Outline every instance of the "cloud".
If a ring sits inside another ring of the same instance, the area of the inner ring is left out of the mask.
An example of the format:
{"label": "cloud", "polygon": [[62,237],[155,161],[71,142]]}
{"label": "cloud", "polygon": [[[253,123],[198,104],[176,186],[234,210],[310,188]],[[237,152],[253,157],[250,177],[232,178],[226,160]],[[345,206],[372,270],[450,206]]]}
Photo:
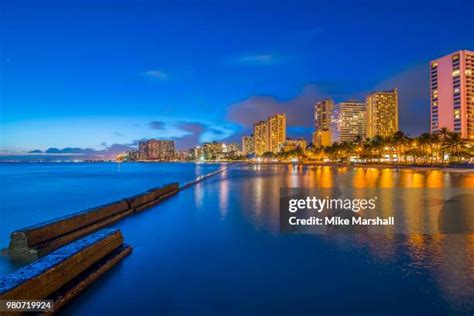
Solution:
{"label": "cloud", "polygon": [[150,127],[155,130],[163,130],[165,126],[165,123],[161,121],[153,121],[149,123]]}
{"label": "cloud", "polygon": [[264,66],[273,65],[278,63],[282,60],[281,59],[273,54],[251,54],[229,59],[228,62],[234,64],[239,64],[251,66]]}
{"label": "cloud", "polygon": [[111,155],[114,157],[118,154],[126,151],[138,149],[136,147],[129,144],[112,144],[112,145],[108,147],[103,151],[102,152],[108,154],[106,155]]}
{"label": "cloud", "polygon": [[176,147],[179,149],[187,149],[195,146],[200,143],[202,135],[207,132],[208,126],[202,123],[196,122],[178,122],[175,126],[179,129],[187,133],[183,136],[173,138],[176,142]]}
{"label": "cloud", "polygon": [[429,130],[429,88],[428,63],[422,63],[400,72],[387,79],[375,84],[371,90],[359,82],[344,81],[336,82],[318,82],[304,86],[300,94],[285,101],[274,96],[262,95],[252,96],[229,107],[227,119],[232,122],[240,125],[242,129],[239,136],[251,133],[253,123],[260,120],[265,120],[271,115],[278,113],[287,113],[288,137],[295,137],[294,133],[303,136],[303,129],[294,129],[299,127],[304,128],[313,128],[313,106],[315,101],[330,98],[338,102],[346,100],[357,100],[364,101],[366,96],[373,91],[387,90],[398,88],[399,92],[399,125],[400,129],[412,135],[416,135]]}
{"label": "cloud", "polygon": [[119,137],[123,137],[126,136],[122,133],[117,131],[112,133],[114,134],[114,135]]}
{"label": "cloud", "polygon": [[316,100],[323,99],[328,97],[328,93],[316,85],[309,85],[304,87],[301,93],[292,99],[286,100],[280,100],[273,96],[253,96],[241,102],[231,105],[227,118],[231,121],[244,127],[248,128],[252,126],[254,122],[261,120],[265,120],[270,116],[277,113],[287,113],[287,124],[296,126],[309,127],[313,125],[313,105]]}
{"label": "cloud", "polygon": [[254,122],[261,120],[265,120],[270,116],[277,113],[287,113],[287,126],[308,127],[312,127],[314,123],[314,103],[319,100],[330,98],[338,102],[345,100],[363,100],[365,96],[359,82],[353,81],[322,81],[309,84],[304,86],[299,94],[292,98],[284,100],[274,96],[262,95],[251,96],[243,101],[234,104],[230,106],[227,116],[228,120],[248,130],[252,127]]}
{"label": "cloud", "polygon": [[229,131],[227,128],[206,123],[194,121],[181,121],[176,123],[174,127],[184,132],[182,136],[173,137],[172,139],[176,141],[176,147],[179,149],[188,149],[194,147],[203,142],[215,140],[221,140],[229,135]]}
{"label": "cloud", "polygon": [[146,71],[145,74],[146,75],[150,77],[162,80],[165,80],[169,78],[169,77],[168,73],[167,73],[162,70],[148,70],[150,71]]}

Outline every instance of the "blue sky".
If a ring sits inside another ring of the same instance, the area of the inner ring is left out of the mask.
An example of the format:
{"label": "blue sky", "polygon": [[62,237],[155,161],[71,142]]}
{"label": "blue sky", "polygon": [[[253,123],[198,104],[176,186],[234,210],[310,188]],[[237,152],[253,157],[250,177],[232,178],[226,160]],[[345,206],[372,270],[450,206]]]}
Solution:
{"label": "blue sky", "polygon": [[1,150],[23,150],[71,147],[105,149],[115,144],[132,145],[142,138],[173,138],[181,149],[200,141],[237,139],[249,130],[252,121],[261,119],[276,111],[288,112],[289,136],[310,136],[312,123],[312,103],[321,98],[332,97],[339,101],[346,99],[363,99],[365,94],[376,89],[400,88],[400,127],[413,135],[428,129],[428,61],[459,49],[474,49],[473,1],[329,1],[12,1],[6,0],[0,3],[0,62]]}

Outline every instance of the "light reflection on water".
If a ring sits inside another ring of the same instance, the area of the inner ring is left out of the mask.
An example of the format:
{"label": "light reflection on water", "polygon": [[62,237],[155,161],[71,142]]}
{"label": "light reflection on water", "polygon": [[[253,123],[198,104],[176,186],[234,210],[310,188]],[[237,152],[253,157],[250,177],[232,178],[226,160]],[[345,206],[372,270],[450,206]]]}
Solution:
{"label": "light reflection on water", "polygon": [[[245,175],[255,179],[243,185],[251,187],[243,189],[241,199],[255,202],[255,208],[242,210],[252,221],[256,228],[264,227],[272,233],[278,234],[279,226],[279,187],[342,187],[349,186],[359,188],[474,188],[474,173],[456,172],[445,172],[438,170],[417,171],[406,169],[379,168],[314,166],[289,165],[259,165],[251,167],[253,172]],[[436,282],[446,299],[459,308],[466,310],[473,308],[474,290],[474,234],[431,234],[392,235],[388,234],[376,235],[360,235],[312,236],[312,238],[322,238],[328,243],[347,249],[349,253],[363,249],[369,252],[372,260],[383,263],[389,263],[400,268],[408,279],[414,275],[422,275]],[[405,198],[403,207],[406,211],[404,218],[406,227],[416,226],[419,220],[408,211],[421,207],[419,199]],[[396,190],[383,190],[381,200],[387,206],[391,206],[397,196]],[[434,227],[438,225],[437,218],[428,213],[424,219]],[[435,196],[434,194],[430,197],[434,205],[442,203],[448,196]],[[228,181],[222,181],[221,190],[228,191]]]}
{"label": "light reflection on water", "polygon": [[[234,167],[189,188],[158,205],[118,223],[114,226],[122,231],[125,239],[134,249],[131,255],[98,280],[64,309],[63,315],[128,315],[136,313],[175,315],[277,315],[356,314],[426,315],[461,314],[471,315],[474,307],[474,235],[393,235],[285,235],[279,233],[279,188],[292,186],[311,187],[382,188],[384,204],[399,203],[396,188],[474,188],[474,174],[388,169],[291,165],[264,165],[248,164]],[[417,223],[410,212],[404,215],[404,225],[412,226]],[[418,207],[420,203],[406,198],[403,202],[406,208]],[[436,207],[443,202],[445,197],[441,196],[431,202]],[[424,219],[434,226],[437,221],[426,215]],[[146,175],[141,172],[132,178],[137,181]],[[193,167],[191,174],[202,173]],[[174,179],[177,174],[166,174]]]}

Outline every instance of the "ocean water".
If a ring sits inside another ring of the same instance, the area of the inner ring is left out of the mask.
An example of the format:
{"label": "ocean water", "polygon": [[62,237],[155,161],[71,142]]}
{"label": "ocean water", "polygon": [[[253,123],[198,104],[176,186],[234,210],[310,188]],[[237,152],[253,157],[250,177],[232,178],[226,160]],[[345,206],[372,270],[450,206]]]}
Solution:
{"label": "ocean water", "polygon": [[411,188],[474,187],[474,174],[385,169],[343,168],[272,165],[241,165],[233,167],[186,190],[141,214],[115,225],[123,232],[126,242],[133,247],[133,253],[95,283],[62,311],[63,315],[97,315],[102,314],[127,315],[135,313],[173,315],[446,315],[472,315],[474,308],[474,235],[301,235],[279,234],[278,196],[280,187],[299,186],[404,187]]}
{"label": "ocean water", "polygon": [[[194,179],[199,176],[218,169],[221,164],[171,163],[66,163],[0,163],[0,249],[8,246],[10,233],[16,229],[59,217],[110,202],[142,192],[148,189],[172,182],[183,183]],[[10,271],[17,266],[12,266],[0,257],[0,276]]]}
{"label": "ocean water", "polygon": [[135,314],[194,315],[368,315],[472,315],[474,311],[474,234],[444,235],[303,235],[281,234],[279,230],[279,191],[281,187],[431,188],[450,187],[474,188],[474,173],[363,168],[343,168],[289,165],[249,165],[235,166],[187,189],[157,205],[137,215],[118,222],[114,226],[122,231],[126,242],[132,246],[133,252],[64,308],[60,315],[126,315]]}

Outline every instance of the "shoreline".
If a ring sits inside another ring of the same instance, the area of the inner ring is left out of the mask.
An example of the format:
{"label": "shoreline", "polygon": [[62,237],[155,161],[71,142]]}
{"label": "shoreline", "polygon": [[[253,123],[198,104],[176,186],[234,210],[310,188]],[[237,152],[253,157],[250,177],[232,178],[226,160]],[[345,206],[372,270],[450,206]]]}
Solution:
{"label": "shoreline", "polygon": [[423,165],[408,165],[386,164],[358,164],[336,163],[328,163],[306,162],[245,162],[249,164],[278,165],[286,165],[290,164],[297,165],[316,166],[329,167],[336,167],[340,168],[342,167],[363,168],[368,169],[373,168],[382,169],[386,168],[393,169],[408,169],[418,171],[430,171],[434,170],[450,172],[460,172],[465,173],[474,172],[474,166],[466,168],[466,167],[439,166]]}
{"label": "shoreline", "polygon": [[255,161],[233,160],[231,161],[127,161],[123,162],[111,161],[0,161],[0,164],[32,163],[51,163],[49,164],[64,163],[78,164],[83,163],[113,163],[117,164],[128,163],[181,163],[208,164],[241,164],[282,165],[286,165],[290,164],[295,165],[318,166],[341,167],[370,168],[375,168],[380,169],[384,168],[397,169],[409,169],[419,171],[428,171],[435,170],[451,172],[463,172],[465,173],[474,172],[474,164],[472,164],[467,168],[465,163],[462,167],[460,167],[433,165],[426,165],[386,164],[376,163],[372,164],[350,163],[315,162],[290,162],[292,161],[285,162],[281,161],[271,162],[257,162]]}

